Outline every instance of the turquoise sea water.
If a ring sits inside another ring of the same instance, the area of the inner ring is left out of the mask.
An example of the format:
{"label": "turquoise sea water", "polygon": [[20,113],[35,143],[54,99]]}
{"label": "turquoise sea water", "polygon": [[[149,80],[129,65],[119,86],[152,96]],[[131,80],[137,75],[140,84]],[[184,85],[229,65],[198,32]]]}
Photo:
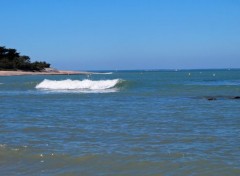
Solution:
{"label": "turquoise sea water", "polygon": [[184,176],[188,175],[199,176],[236,176],[240,174],[240,99],[236,96],[240,96],[240,70],[188,70],[186,71],[142,71],[114,72],[107,74],[63,76],[22,76],[0,77],[0,175],[59,175],[63,176],[72,175],[149,175]]}

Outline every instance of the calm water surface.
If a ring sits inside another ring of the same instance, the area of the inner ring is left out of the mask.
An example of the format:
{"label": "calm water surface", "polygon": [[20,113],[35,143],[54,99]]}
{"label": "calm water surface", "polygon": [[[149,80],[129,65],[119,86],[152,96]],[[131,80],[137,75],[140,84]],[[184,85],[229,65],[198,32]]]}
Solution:
{"label": "calm water surface", "polygon": [[[196,70],[194,71],[147,71],[113,72],[112,74],[63,76],[22,76],[0,77],[0,175],[58,175],[62,176],[73,175],[149,175],[184,176],[188,175],[199,176],[236,176],[240,175],[240,100],[235,98],[240,95],[240,70]],[[208,101],[209,97],[215,100]]]}

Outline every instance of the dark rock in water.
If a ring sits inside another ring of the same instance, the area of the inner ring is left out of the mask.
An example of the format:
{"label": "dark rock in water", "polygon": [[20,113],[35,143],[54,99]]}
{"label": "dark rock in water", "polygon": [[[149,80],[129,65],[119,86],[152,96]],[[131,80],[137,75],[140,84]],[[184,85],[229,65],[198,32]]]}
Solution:
{"label": "dark rock in water", "polygon": [[216,97],[207,97],[207,100],[211,101],[216,100],[217,100]]}
{"label": "dark rock in water", "polygon": [[236,96],[231,99],[240,99],[240,96]]}
{"label": "dark rock in water", "polygon": [[207,96],[203,97],[203,98],[209,101],[218,100],[240,100],[240,96]]}

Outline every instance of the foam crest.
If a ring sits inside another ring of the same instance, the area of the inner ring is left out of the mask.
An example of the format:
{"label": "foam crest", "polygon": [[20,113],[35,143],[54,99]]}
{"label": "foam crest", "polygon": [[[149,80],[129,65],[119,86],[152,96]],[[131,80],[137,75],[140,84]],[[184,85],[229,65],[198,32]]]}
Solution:
{"label": "foam crest", "polygon": [[100,75],[110,75],[114,73],[112,72],[106,72],[102,73],[100,72],[98,73],[93,73],[91,74]]}
{"label": "foam crest", "polygon": [[54,80],[50,80],[46,79],[44,80],[35,87],[38,89],[57,90],[90,90],[94,91],[103,90],[107,90],[116,87],[117,85],[118,84],[122,82],[123,81],[119,79],[107,80],[100,80],[96,81],[87,79],[83,80],[73,80],[69,79],[65,80],[58,80],[60,81]]}

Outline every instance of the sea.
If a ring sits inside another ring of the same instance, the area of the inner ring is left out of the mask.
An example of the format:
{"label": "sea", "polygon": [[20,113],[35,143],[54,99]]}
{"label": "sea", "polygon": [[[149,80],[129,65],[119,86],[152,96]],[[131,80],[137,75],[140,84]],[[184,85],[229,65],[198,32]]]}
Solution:
{"label": "sea", "polygon": [[24,76],[0,76],[0,176],[6,176],[95,176],[108,176],[112,175],[125,176],[221,176],[240,176],[240,70],[234,69],[223,69],[219,70],[148,70],[126,71],[110,71],[87,75],[46,75]]}

